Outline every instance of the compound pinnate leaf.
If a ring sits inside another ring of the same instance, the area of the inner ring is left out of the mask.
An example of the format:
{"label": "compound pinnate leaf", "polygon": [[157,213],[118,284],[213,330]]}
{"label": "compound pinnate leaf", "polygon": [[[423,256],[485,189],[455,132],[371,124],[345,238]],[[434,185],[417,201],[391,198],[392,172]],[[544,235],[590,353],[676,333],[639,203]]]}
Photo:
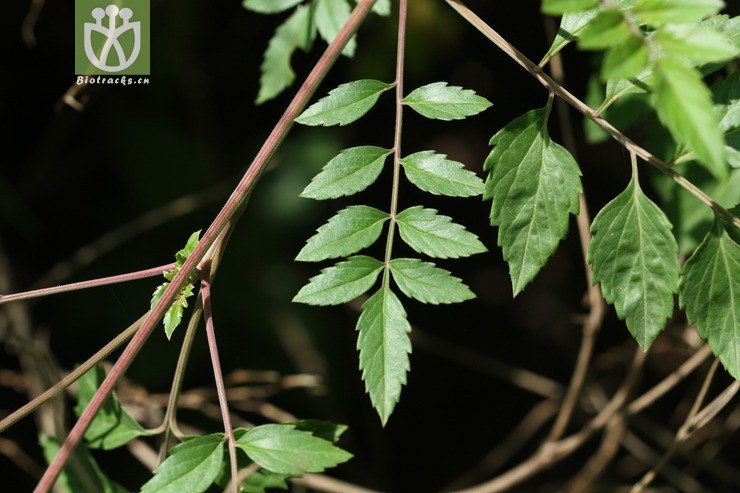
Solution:
{"label": "compound pinnate leaf", "polygon": [[341,85],[330,91],[328,95],[312,105],[301,114],[295,121],[304,125],[319,126],[345,125],[355,121],[361,117],[374,106],[381,94],[394,86],[377,80],[363,79]]}
{"label": "compound pinnate leaf", "polygon": [[335,198],[345,195],[351,195],[365,189],[377,179],[381,173],[386,157],[393,151],[375,146],[360,146],[343,150],[340,154],[329,161],[322,170],[302,192],[300,196],[319,200]]}
{"label": "compound pinnate leaf", "polygon": [[588,260],[593,266],[593,283],[600,283],[605,300],[614,305],[619,318],[625,320],[628,328],[642,349],[646,350],[664,327],[667,319],[672,313],[674,304],[673,296],[678,287],[679,267],[677,256],[677,243],[671,231],[672,227],[662,210],[643,194],[635,172],[627,188],[600,211],[594,220],[591,229],[594,234],[588,253]]}
{"label": "compound pinnate leaf", "polygon": [[[62,471],[56,483],[56,487],[64,493],[75,493],[93,490],[102,493],[128,493],[127,489],[112,481],[103,473],[90,452],[84,444],[79,444],[75,450],[75,462],[74,467],[68,464]],[[39,442],[43,450],[43,454],[46,460],[50,464],[60,449],[60,445],[55,439],[44,435],[39,435]]]}
{"label": "compound pinnate leaf", "polygon": [[462,163],[446,159],[445,155],[437,154],[433,151],[422,151],[407,156],[400,161],[404,169],[407,179],[422,190],[438,195],[443,195],[455,197],[467,197],[481,195],[484,189],[483,181],[471,171],[466,170]]}
{"label": "compound pinnate leaf", "polygon": [[536,275],[555,251],[559,243],[567,235],[569,214],[577,214],[579,209],[579,194],[582,190],[579,167],[568,151],[550,140],[546,128],[550,105],[546,107],[531,111],[514,120],[492,137],[491,143],[494,147],[486,161],[485,169],[490,170],[483,199],[493,199],[491,214],[491,224],[499,227],[498,244],[502,247],[504,259],[508,262],[514,295],[518,294]]}
{"label": "compound pinnate leaf", "polygon": [[[311,9],[304,7],[298,7],[295,12],[278,27],[268,44],[261,67],[260,87],[255,103],[261,104],[277,96],[292,84],[295,78],[295,74],[291,66],[291,57],[295,50],[299,48],[306,51],[312,46],[316,33],[316,27],[312,20]],[[262,0],[266,2],[277,3],[272,0]]]}
{"label": "compound pinnate leaf", "polygon": [[272,14],[284,11],[304,1],[305,0],[244,0],[243,5],[246,9],[265,14]]}
{"label": "compound pinnate leaf", "polygon": [[542,11],[547,14],[556,15],[564,14],[564,13],[589,9],[598,5],[600,0],[542,0]]}
{"label": "compound pinnate leaf", "polygon": [[242,435],[236,442],[237,447],[244,451],[250,459],[262,467],[273,472],[295,476],[311,473],[322,472],[326,469],[347,461],[351,458],[351,454],[335,446],[331,442],[317,437],[309,432],[296,429],[292,424],[269,424],[252,428]]}
{"label": "compound pinnate leaf", "polygon": [[147,482],[142,488],[141,493],[198,493],[206,491],[212,484],[219,474],[224,457],[224,438],[222,434],[214,434],[195,437],[184,442],[171,449],[169,457],[156,468],[154,477]]}
{"label": "compound pinnate leaf", "polygon": [[695,153],[698,159],[713,175],[722,180],[727,177],[728,169],[726,161],[724,140],[719,125],[719,120],[712,104],[711,92],[703,83],[698,71],[672,59],[661,59],[655,65],[655,78],[653,86],[654,105],[660,119],[666,126],[677,141],[684,144]]}
{"label": "compound pinnate leaf", "polygon": [[450,120],[457,120],[480,113],[493,105],[486,98],[476,95],[474,91],[455,86],[448,86],[446,82],[436,82],[415,89],[403,99],[403,103],[409,106],[423,116],[431,119]]}
{"label": "compound pinnate leaf", "polygon": [[360,352],[360,367],[363,379],[372,403],[384,426],[400,397],[402,387],[406,382],[406,375],[410,368],[408,355],[411,351],[411,343],[408,335],[411,329],[406,317],[406,313],[400,301],[384,280],[382,287],[363,304],[363,311],[357,323],[358,337],[357,347]]}
{"label": "compound pinnate leaf", "polygon": [[382,231],[383,224],[390,216],[386,213],[374,208],[362,205],[348,207],[338,213],[317,230],[317,234],[311,237],[295,259],[301,261],[317,261],[350,255],[373,244],[378,238]]}
{"label": "compound pinnate leaf", "polygon": [[482,244],[476,235],[465,230],[464,226],[452,222],[450,216],[438,215],[436,209],[428,209],[421,206],[413,206],[399,213],[396,218],[399,228],[399,233],[402,239],[412,248],[416,251],[433,257],[444,258],[454,258],[465,257],[487,251],[486,247]]}
{"label": "compound pinnate leaf", "polygon": [[[122,446],[137,437],[148,434],[140,424],[127,412],[123,409],[114,392],[104,403],[84,435],[88,446],[92,448],[108,450]],[[83,375],[78,382],[78,402],[74,409],[78,418],[87,406],[97,391],[105,377],[105,373],[102,368],[95,367]]]}
{"label": "compound pinnate leaf", "polygon": [[314,305],[336,305],[350,301],[363,294],[371,288],[376,281],[378,275],[383,266],[382,262],[367,256],[354,256],[333,266],[322,270],[320,275],[311,278],[309,283],[302,288],[292,301]]}
{"label": "compound pinnate leaf", "polygon": [[[349,17],[351,12],[350,6],[347,0],[318,0],[315,9],[315,20],[320,35],[327,43],[331,43],[339,32]],[[349,41],[343,50],[343,54],[349,57],[353,56],[356,49],[356,40],[353,36]]]}
{"label": "compound pinnate leaf", "polygon": [[475,294],[458,278],[451,275],[449,271],[436,267],[433,263],[423,262],[418,259],[400,258],[391,260],[390,265],[390,270],[394,280],[402,292],[409,297],[425,303],[437,304],[444,303],[456,303],[475,298]]}
{"label": "compound pinnate leaf", "polygon": [[633,11],[635,16],[644,22],[651,25],[660,26],[671,23],[688,23],[698,21],[718,11],[724,7],[724,2],[721,0],[638,0]]}
{"label": "compound pinnate leaf", "polygon": [[721,225],[716,222],[714,226],[694,253],[684,265],[681,277],[679,299],[681,306],[685,308],[687,317],[690,323],[695,323],[700,336],[708,341],[714,353],[733,377],[740,380],[740,278],[737,274],[740,269],[740,246],[732,239]]}

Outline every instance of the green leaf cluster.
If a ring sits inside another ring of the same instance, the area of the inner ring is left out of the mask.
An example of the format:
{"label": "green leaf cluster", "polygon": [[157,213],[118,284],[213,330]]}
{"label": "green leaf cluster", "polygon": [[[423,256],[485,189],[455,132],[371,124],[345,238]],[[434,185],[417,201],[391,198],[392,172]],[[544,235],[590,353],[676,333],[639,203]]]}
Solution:
{"label": "green leaf cluster", "polygon": [[[291,57],[298,49],[308,53],[312,48],[317,35],[328,43],[332,42],[350,16],[353,4],[350,0],[244,0],[242,4],[245,9],[262,14],[280,14],[291,9],[292,13],[277,27],[264,53],[258,94],[255,103],[261,104],[278,96],[286,89],[292,85],[295,79],[295,73],[292,68]],[[390,0],[377,0],[372,11],[381,16],[390,15],[391,5]],[[357,47],[356,35],[346,45],[342,54],[348,57],[353,57]]]}
{"label": "green leaf cluster", "polygon": [[[305,421],[294,423],[261,425],[250,429],[239,428],[234,430],[241,468],[254,463],[261,468],[239,487],[242,492],[264,493],[270,488],[288,488],[285,479],[309,473],[318,473],[348,460],[353,456],[334,444],[346,427],[315,421]],[[188,438],[170,450],[170,456],[155,470],[155,474],[141,489],[142,493],[202,493],[215,483],[223,487],[228,480],[228,459],[224,434],[218,433]]]}
{"label": "green leaf cluster", "polygon": [[678,144],[678,153],[688,153],[719,180],[728,179],[728,162],[734,162],[736,154],[728,152],[725,134],[713,105],[711,93],[702,80],[703,76],[740,55],[738,19],[725,16],[712,16],[725,6],[721,0],[643,0],[616,2],[608,4],[561,0],[543,1],[543,10],[549,13],[564,14],[561,23],[561,32],[544,58],[543,63],[571,41],[577,40],[580,48],[586,50],[606,50],[602,65],[601,76],[607,83],[606,98],[598,111],[602,111],[627,94],[646,91],[651,93],[651,103],[660,120]]}
{"label": "green leaf cluster", "polygon": [[[150,304],[151,310],[157,305],[168,286],[180,270],[185,262],[197,245],[199,241],[200,230],[191,234],[184,248],[180,250],[176,253],[176,265],[170,270],[163,273],[163,275],[168,281],[158,286],[153,293]],[[188,307],[187,298],[193,296],[193,280],[181,289],[170,308],[165,313],[163,322],[167,338],[170,339],[174,331],[181,322],[184,309]]]}
{"label": "green leaf cluster", "polygon": [[[357,324],[360,367],[372,405],[385,425],[398,400],[409,370],[410,328],[403,305],[391,285],[391,278],[402,294],[425,303],[435,304],[456,303],[473,298],[474,294],[461,280],[433,263],[416,258],[391,258],[393,233],[397,227],[401,239],[415,251],[426,256],[440,258],[459,258],[486,251],[485,247],[475,235],[436,210],[417,205],[398,211],[387,212],[367,205],[352,205],[340,211],[319,228],[297,255],[296,260],[315,262],[337,258],[347,258],[323,270],[298,291],[293,301],[314,305],[335,305],[351,301],[370,292]],[[401,158],[393,149],[371,146],[359,146],[344,150],[328,162],[306,187],[300,196],[320,200],[352,195],[372,185],[382,172],[388,156],[393,155],[396,172],[402,167],[409,182],[425,192],[454,197],[471,197],[483,194],[484,182],[461,164],[431,150],[417,152]],[[307,109],[295,121],[314,126],[344,125],[357,120],[371,110],[382,94],[396,85],[374,80],[359,80],[341,85]],[[442,120],[454,120],[477,114],[491,106],[491,102],[469,90],[439,82],[417,88],[402,99],[402,103],[426,118]],[[382,234],[386,223],[389,227],[385,259],[381,260],[357,253],[375,244]],[[380,276],[382,286],[373,292]]]}

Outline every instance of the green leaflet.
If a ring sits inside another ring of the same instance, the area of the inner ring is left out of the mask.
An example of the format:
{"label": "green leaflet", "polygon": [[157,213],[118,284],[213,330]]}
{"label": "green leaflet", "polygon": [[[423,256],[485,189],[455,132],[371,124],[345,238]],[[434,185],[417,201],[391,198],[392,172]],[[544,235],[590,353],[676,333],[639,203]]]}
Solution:
{"label": "green leaflet", "polygon": [[729,38],[712,28],[694,24],[683,24],[679,25],[669,25],[656,31],[653,39],[660,47],[665,55],[678,60],[685,60],[693,65],[700,65],[715,62],[722,62],[731,60],[737,56],[739,51]]}
{"label": "green leaflet", "polygon": [[394,280],[402,292],[407,296],[418,300],[424,303],[438,304],[443,303],[456,303],[475,298],[474,294],[459,278],[451,276],[449,271],[436,267],[433,263],[423,262],[418,259],[402,258],[390,260],[390,270]]}
{"label": "green leaflet", "polygon": [[381,288],[363,304],[363,311],[357,323],[358,337],[357,347],[360,352],[360,367],[365,385],[373,406],[378,413],[383,425],[386,423],[400,397],[402,387],[406,382],[406,375],[410,368],[408,355],[411,351],[411,343],[408,335],[411,329],[406,317],[406,313],[400,301],[391,290],[385,277]]}
{"label": "green leaflet", "polygon": [[578,48],[585,50],[600,50],[610,48],[619,44],[625,41],[631,37],[631,33],[627,24],[621,11],[615,8],[608,8],[600,11],[596,16],[591,19],[582,31],[578,39]]}
{"label": "green leaflet", "polygon": [[345,195],[351,195],[363,190],[373,183],[381,173],[386,157],[393,151],[375,146],[360,146],[343,150],[340,154],[328,162],[321,172],[313,178],[311,183],[303,190],[300,196],[319,200],[335,198]]}
{"label": "green leaflet", "polygon": [[293,299],[292,301],[314,305],[336,305],[350,301],[365,293],[375,284],[377,277],[383,266],[382,262],[367,256],[354,256],[333,266],[322,270],[320,275],[311,278],[309,283],[303,287]]}
{"label": "green leaflet", "polygon": [[673,296],[678,287],[679,266],[677,256],[677,244],[671,232],[671,225],[662,210],[645,196],[640,188],[635,170],[627,189],[606,205],[594,219],[591,230],[594,234],[588,253],[588,260],[593,266],[593,284],[600,283],[605,300],[615,306],[619,319],[625,319],[628,328],[642,349],[646,350],[664,327],[667,319],[672,313],[674,304]]}
{"label": "green leaflet", "polygon": [[381,94],[394,86],[394,84],[388,84],[375,80],[365,79],[343,84],[330,91],[328,95],[312,105],[294,120],[304,125],[319,126],[346,125],[360,118],[374,106]]}
{"label": "green leaflet", "polygon": [[608,80],[606,86],[606,93],[604,101],[599,107],[597,111],[602,113],[615,102],[619,99],[631,94],[637,94],[649,92],[654,79],[654,71],[648,66],[641,72],[631,79],[627,80],[623,79],[616,79]]}
{"label": "green leaflet", "polygon": [[263,469],[261,469],[250,475],[246,482],[242,483],[240,493],[269,493],[277,489],[288,490],[289,486],[286,480],[291,476],[277,473]]}
{"label": "green leaflet", "polygon": [[569,12],[586,10],[596,6],[599,4],[599,0],[542,0],[542,12],[551,15],[560,15]]}
{"label": "green leaflet", "polygon": [[224,438],[222,434],[212,434],[191,438],[170,450],[170,455],[155,471],[155,475],[141,488],[141,493],[198,493],[206,491],[214,481],[219,473],[224,457]]}
{"label": "green leaflet", "polygon": [[638,75],[648,66],[648,53],[647,46],[642,36],[631,36],[624,41],[610,49],[606,54],[603,61],[601,75],[603,80],[611,80],[628,79]]}
{"label": "green leaflet", "polygon": [[350,459],[353,455],[335,446],[329,441],[316,437],[312,433],[296,429],[294,425],[288,424],[269,424],[256,427],[249,430],[236,440],[237,447],[244,451],[253,461],[262,467],[273,472],[295,476],[311,473],[323,472],[327,468],[333,467]]}
{"label": "green leaflet", "polygon": [[684,265],[680,285],[679,302],[686,311],[689,322],[696,324],[699,335],[708,341],[714,353],[733,377],[740,380],[740,278],[737,274],[740,270],[740,247],[716,221],[714,225],[701,244]]}
{"label": "green leaflet", "polygon": [[660,26],[671,23],[688,23],[701,20],[701,19],[717,12],[724,7],[724,2],[720,0],[638,0],[635,5],[633,12],[636,17],[646,23],[655,26]]}
{"label": "green leaflet", "polygon": [[[93,491],[104,493],[128,493],[128,491],[120,485],[112,481],[103,473],[84,443],[76,447],[73,458],[76,462],[76,468],[68,463],[62,471],[56,484],[57,488],[64,493],[75,493]],[[49,465],[60,450],[60,444],[53,438],[43,435],[39,435],[39,442],[43,450],[43,455]]]}
{"label": "green leaflet", "polygon": [[699,72],[676,61],[669,59],[662,59],[655,64],[654,105],[660,119],[678,142],[684,144],[693,151],[701,163],[714,175],[719,179],[725,179],[728,174],[723,137],[719,127],[719,121],[713,107],[709,89],[702,82]]}
{"label": "green leaflet", "polygon": [[389,218],[388,214],[375,208],[362,205],[346,207],[317,230],[317,234],[311,237],[295,259],[301,261],[317,261],[350,255],[373,244],[379,237],[382,232],[383,223]]}
{"label": "green leaflet", "polygon": [[305,0],[243,0],[243,7],[249,10],[265,14],[272,14],[284,11],[304,1]]}
{"label": "green leaflet", "polygon": [[403,99],[403,104],[407,105],[426,118],[445,120],[456,120],[477,114],[492,106],[488,100],[480,96],[476,95],[474,91],[455,86],[448,86],[446,82],[436,82],[415,89]]}
{"label": "green leaflet", "polygon": [[[255,103],[261,104],[276,97],[293,83],[295,74],[291,66],[291,57],[296,49],[308,50],[313,43],[316,33],[316,27],[312,20],[310,8],[298,7],[276,30],[267,47],[261,67],[260,87]],[[266,2],[273,2],[273,0],[262,0]]]}
{"label": "green leaflet", "polygon": [[[315,19],[319,34],[327,43],[331,43],[349,18],[351,11],[350,6],[347,0],[317,0],[315,14]],[[349,57],[353,57],[357,45],[355,36],[349,40],[342,53]]]}
{"label": "green leaflet", "polygon": [[484,189],[483,181],[471,171],[466,170],[462,163],[446,159],[445,155],[437,154],[433,151],[422,151],[407,156],[400,161],[408,180],[422,190],[437,195],[443,195],[455,197],[467,197],[481,195]]}
{"label": "green leaflet", "polygon": [[568,214],[577,214],[579,209],[579,194],[582,190],[578,165],[568,151],[550,140],[546,127],[551,102],[547,107],[531,111],[514,120],[494,135],[490,142],[494,146],[485,163],[485,169],[489,171],[484,199],[493,199],[491,214],[491,225],[499,226],[498,243],[502,248],[504,259],[508,262],[514,295],[518,294],[537,274],[557,248],[560,241],[568,232]]}
{"label": "green leaflet", "polygon": [[[140,424],[128,413],[123,409],[114,392],[105,402],[86,431],[84,436],[90,448],[109,450],[122,446],[137,437],[148,434]],[[105,371],[99,367],[95,367],[83,375],[78,382],[78,402],[74,409],[78,418],[87,406],[97,391],[105,377]]]}
{"label": "green leaflet", "polygon": [[436,209],[430,209],[419,206],[413,206],[399,213],[396,218],[401,238],[416,251],[433,257],[444,258],[455,258],[464,257],[487,251],[486,247],[482,244],[476,235],[465,230],[463,226],[451,221],[450,216],[438,215]]}

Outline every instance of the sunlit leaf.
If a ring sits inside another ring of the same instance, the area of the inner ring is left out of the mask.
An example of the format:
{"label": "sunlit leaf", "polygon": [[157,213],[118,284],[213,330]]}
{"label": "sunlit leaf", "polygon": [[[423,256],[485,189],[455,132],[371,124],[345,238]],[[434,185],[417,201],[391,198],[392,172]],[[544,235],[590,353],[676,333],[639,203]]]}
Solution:
{"label": "sunlit leaf", "polygon": [[383,424],[386,423],[399,399],[410,365],[408,356],[411,351],[409,335],[411,328],[406,318],[406,313],[400,301],[384,280],[382,287],[363,304],[363,311],[357,323],[358,337],[357,347],[360,352],[360,367],[365,385],[373,406],[376,410]]}
{"label": "sunlit leaf", "polygon": [[302,192],[300,196],[320,200],[340,197],[344,195],[351,195],[365,189],[377,179],[381,173],[386,157],[393,151],[375,146],[360,146],[343,150],[340,154],[328,162],[319,174],[314,177],[311,182]]}
{"label": "sunlit leaf", "polygon": [[403,211],[397,215],[397,221],[401,238],[416,251],[433,257],[444,258],[453,258],[464,257],[487,251],[476,235],[465,230],[463,226],[451,221],[450,217],[437,214],[437,210],[424,208],[420,206],[414,206]]}
{"label": "sunlit leaf", "polygon": [[365,79],[343,84],[330,91],[328,95],[312,105],[301,114],[295,121],[302,124],[313,126],[321,125],[325,126],[340,125],[345,125],[355,121],[361,117],[373,107],[382,93],[392,88],[394,84],[388,84],[375,80]]}
{"label": "sunlit leaf", "polygon": [[436,267],[433,263],[423,262],[419,259],[399,258],[391,260],[390,269],[394,280],[402,292],[407,296],[425,303],[437,304],[444,303],[456,303],[475,298],[474,293],[458,278],[451,275],[449,271]]}
{"label": "sunlit leaf", "polygon": [[295,260],[304,261],[317,261],[350,255],[373,244],[379,237],[382,231],[383,224],[389,217],[387,213],[374,208],[362,205],[348,206],[318,229],[317,233],[309,239],[304,247],[299,253]]}
{"label": "sunlit leaf", "polygon": [[320,275],[311,278],[309,284],[305,285],[294,298],[292,301],[314,305],[335,305],[350,301],[365,293],[375,284],[377,277],[383,266],[382,262],[367,256],[354,256],[333,266],[322,270]]}
{"label": "sunlit leaf", "polygon": [[605,206],[594,219],[591,229],[594,235],[589,248],[588,261],[593,265],[593,283],[600,283],[605,300],[614,305],[619,318],[626,320],[628,328],[642,349],[646,350],[665,326],[667,318],[672,314],[674,303],[673,296],[678,288],[679,268],[677,256],[677,245],[671,231],[671,225],[662,210],[642,193],[635,173],[626,190]]}
{"label": "sunlit leaf", "polygon": [[200,436],[189,439],[170,450],[170,456],[156,468],[155,474],[142,488],[141,493],[198,493],[206,491],[214,481],[219,473],[224,457],[224,438],[222,434],[213,434]]}
{"label": "sunlit leaf", "polygon": [[422,190],[435,194],[457,197],[467,197],[481,195],[484,189],[483,181],[471,171],[465,169],[464,164],[446,158],[444,154],[437,154],[433,151],[421,151],[405,157],[401,160],[406,176],[410,181]]}
{"label": "sunlit leaf", "polygon": [[455,86],[448,86],[446,82],[436,82],[415,89],[403,99],[403,103],[407,105],[423,116],[431,119],[450,120],[456,120],[477,114],[489,108],[492,104],[483,97],[476,95],[474,91]]}

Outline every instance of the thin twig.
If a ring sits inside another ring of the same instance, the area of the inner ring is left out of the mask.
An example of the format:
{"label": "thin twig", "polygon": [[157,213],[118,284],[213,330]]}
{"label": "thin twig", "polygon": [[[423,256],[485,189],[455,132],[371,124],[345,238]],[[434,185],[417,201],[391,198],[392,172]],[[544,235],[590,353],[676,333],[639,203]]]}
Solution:
{"label": "thin twig", "polygon": [[142,279],[162,275],[162,273],[171,269],[175,266],[175,262],[161,266],[134,272],[73,283],[52,287],[4,295],[0,295],[0,305],[9,302],[26,300],[79,290]]}
{"label": "thin twig", "polygon": [[240,214],[254,185],[292,126],[295,119],[306,105],[329,69],[340,55],[344,47],[370,11],[376,0],[362,0],[355,8],[347,21],[311,71],[296,95],[264,143],[256,157],[220,212],[206,231],[201,240],[163,294],[159,302],[147,316],[140,329],[125,349],[76,423],[35,489],[33,493],[46,493],[52,488],[72,452],[79,442],[95,416],[162,317],[203,259],[210,248],[228,224]]}
{"label": "thin twig", "polygon": [[315,490],[327,493],[382,493],[382,492],[359,486],[327,476],[315,474],[307,474],[299,478],[290,479],[291,483],[302,485]]}
{"label": "thin twig", "polygon": [[446,0],[460,15],[489,39],[499,48],[523,67],[549,90],[563,99],[607,132],[624,147],[672,178],[675,182],[713,210],[717,215],[721,216],[740,229],[740,218],[736,217],[715,201],[690,181],[676,172],[666,163],[632,141],[594,110],[574,96],[544,73],[541,68],[532,62],[514,47],[459,0]]}
{"label": "thin twig", "polygon": [[211,275],[210,262],[206,261],[201,268],[201,287],[203,314],[205,321],[209,349],[214,375],[215,384],[224,427],[224,432],[227,440],[231,470],[232,486],[232,493],[237,493],[237,489],[239,484],[237,480],[238,470],[237,464],[236,441],[233,432],[220,362],[211,307]]}

